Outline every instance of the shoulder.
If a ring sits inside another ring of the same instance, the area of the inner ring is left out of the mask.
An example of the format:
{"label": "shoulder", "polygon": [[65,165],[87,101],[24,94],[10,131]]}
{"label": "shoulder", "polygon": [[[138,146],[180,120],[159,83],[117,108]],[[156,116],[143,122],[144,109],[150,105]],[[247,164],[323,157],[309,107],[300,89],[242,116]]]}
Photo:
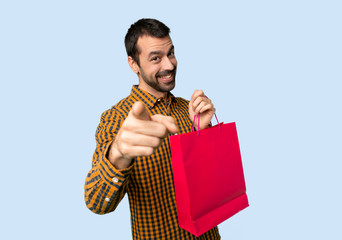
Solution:
{"label": "shoulder", "polygon": [[130,111],[135,101],[131,96],[130,94],[129,96],[123,99],[122,99],[114,105],[109,109],[103,112],[101,116],[101,120],[112,119],[114,118],[125,119]]}

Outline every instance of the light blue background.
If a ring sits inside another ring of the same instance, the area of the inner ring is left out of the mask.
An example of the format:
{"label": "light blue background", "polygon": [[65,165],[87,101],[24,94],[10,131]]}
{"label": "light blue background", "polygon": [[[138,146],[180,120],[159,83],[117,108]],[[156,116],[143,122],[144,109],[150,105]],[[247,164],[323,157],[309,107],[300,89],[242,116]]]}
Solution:
{"label": "light blue background", "polygon": [[341,116],[342,44],[342,6],[341,1],[292,1],[149,1],[39,1],[4,1],[0,3],[1,157],[0,239],[131,239],[128,204],[126,197],[114,213],[98,216],[87,210],[83,198],[83,186],[95,146],[94,134],[102,112],[127,95],[137,79],[128,66],[123,39],[130,24],[143,17],[154,17],[164,22],[170,27],[178,61],[177,85],[174,94],[189,99],[194,89],[202,89],[214,101],[219,119],[225,122],[237,122],[250,207],[219,225],[223,239],[247,240],[316,239],[341,240],[342,192]]}

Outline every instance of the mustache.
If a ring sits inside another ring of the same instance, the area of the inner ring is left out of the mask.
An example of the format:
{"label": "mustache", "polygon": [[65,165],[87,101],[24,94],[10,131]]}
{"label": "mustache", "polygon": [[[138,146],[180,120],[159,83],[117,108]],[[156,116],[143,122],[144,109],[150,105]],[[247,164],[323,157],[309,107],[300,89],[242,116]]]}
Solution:
{"label": "mustache", "polygon": [[175,75],[176,70],[176,66],[173,70],[169,70],[158,72],[156,75],[156,77],[158,77],[170,74],[174,74]]}

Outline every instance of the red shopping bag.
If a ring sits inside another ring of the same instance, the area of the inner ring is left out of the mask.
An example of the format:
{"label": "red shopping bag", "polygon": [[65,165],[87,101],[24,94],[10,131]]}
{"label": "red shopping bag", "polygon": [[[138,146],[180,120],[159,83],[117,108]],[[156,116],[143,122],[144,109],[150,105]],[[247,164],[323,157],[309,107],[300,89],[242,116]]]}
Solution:
{"label": "red shopping bag", "polygon": [[235,122],[226,124],[221,123],[213,127],[198,131],[177,135],[170,136],[171,151],[178,218],[179,226],[184,229],[197,236],[201,235],[245,208],[249,206],[247,197],[243,170]]}

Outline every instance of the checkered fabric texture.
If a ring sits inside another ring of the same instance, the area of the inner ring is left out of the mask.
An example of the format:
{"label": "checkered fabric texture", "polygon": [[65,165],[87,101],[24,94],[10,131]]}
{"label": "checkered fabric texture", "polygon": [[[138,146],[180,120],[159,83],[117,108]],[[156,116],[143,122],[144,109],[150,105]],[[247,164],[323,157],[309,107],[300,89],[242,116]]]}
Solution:
{"label": "checkered fabric texture", "polygon": [[[166,101],[159,99],[140,89],[136,86],[133,86],[130,95],[102,114],[100,123],[97,128],[96,135],[96,148],[92,162],[92,167],[87,176],[85,184],[85,201],[88,208],[93,212],[99,214],[105,214],[114,211],[117,206],[127,192],[128,195],[131,214],[131,223],[133,240],[172,239],[209,239],[207,240],[221,239],[217,227],[212,229],[199,237],[193,235],[185,230],[181,229],[178,224],[170,147],[169,137],[164,139],[160,147],[149,157],[137,157],[129,168],[122,170],[117,170],[109,161],[106,157],[107,150],[114,139],[121,126],[135,102],[139,101],[143,102],[151,115],[159,114],[171,116],[176,120],[180,135],[191,131],[192,121],[189,117],[188,108],[189,102],[181,98],[175,98],[171,93]],[[113,239],[115,239],[115,232],[110,232],[114,234]],[[120,231],[120,229],[115,229],[115,231]]]}

